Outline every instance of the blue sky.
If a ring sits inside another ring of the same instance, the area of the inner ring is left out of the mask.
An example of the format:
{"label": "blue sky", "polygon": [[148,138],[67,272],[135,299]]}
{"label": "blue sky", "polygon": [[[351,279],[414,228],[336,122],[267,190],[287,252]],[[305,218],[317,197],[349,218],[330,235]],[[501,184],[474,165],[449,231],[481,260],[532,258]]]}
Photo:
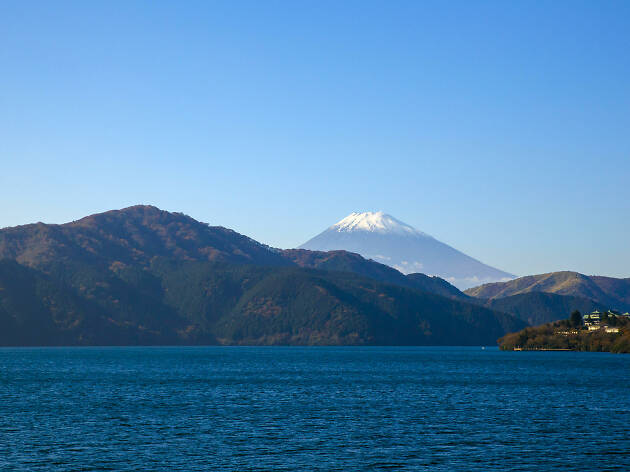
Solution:
{"label": "blue sky", "polygon": [[145,202],[231,228],[274,246],[294,247],[353,211],[382,210],[487,263],[519,275],[567,269],[595,275],[630,276],[630,2],[381,1],[211,2],[40,2],[4,0],[0,5],[0,227],[39,221],[59,223],[109,209]]}

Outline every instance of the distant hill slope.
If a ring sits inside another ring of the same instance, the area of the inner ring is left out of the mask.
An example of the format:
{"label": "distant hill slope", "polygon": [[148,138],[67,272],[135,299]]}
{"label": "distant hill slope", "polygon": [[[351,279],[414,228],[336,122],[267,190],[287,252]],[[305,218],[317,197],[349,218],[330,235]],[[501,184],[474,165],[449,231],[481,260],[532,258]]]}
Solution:
{"label": "distant hill slope", "polygon": [[55,269],[59,272],[66,263],[71,267],[79,260],[94,267],[109,267],[113,264],[119,264],[147,266],[156,257],[190,260],[273,266],[297,266],[324,270],[352,272],[384,282],[422,289],[426,291],[464,300],[469,298],[453,286],[437,277],[429,277],[419,274],[409,277],[390,267],[346,251],[325,252],[301,250],[278,250],[259,243],[252,239],[220,226],[210,226],[180,213],[170,213],[151,206],[138,205],[120,210],[115,210],[86,217],[74,222],[60,225],[38,223],[0,230],[0,258],[16,260],[24,265],[48,271]]}
{"label": "distant hill slope", "polygon": [[342,250],[334,251],[312,251],[301,249],[290,249],[282,251],[283,255],[298,266],[303,267],[334,271],[350,272],[369,277],[379,281],[417,289],[451,298],[467,301],[473,300],[448,282],[436,276],[429,276],[417,273],[406,275],[386,265],[374,261],[368,260],[357,254]]}
{"label": "distant hill slope", "polygon": [[113,274],[81,273],[69,284],[11,261],[0,261],[0,345],[212,344],[371,345],[494,344],[498,337],[523,327],[524,323],[511,316],[478,306],[394,285],[389,285],[348,273],[320,271],[295,267],[273,267],[177,261],[155,259],[149,268],[118,267]]}
{"label": "distant hill slope", "polygon": [[467,295],[484,299],[497,299],[519,294],[538,292],[552,293],[560,295],[567,295],[592,300],[610,309],[630,310],[630,279],[619,279],[597,276],[587,276],[579,273],[564,271],[523,277],[507,282],[486,284],[464,291]]}
{"label": "distant hill slope", "polygon": [[495,310],[511,314],[533,326],[534,326],[559,320],[566,319],[575,309],[585,314],[596,310],[605,311],[607,307],[592,300],[584,298],[540,292],[532,292],[514,295],[502,298],[487,300],[484,306]]}
{"label": "distant hill slope", "polygon": [[382,212],[353,213],[300,246],[300,248],[318,251],[347,250],[390,266],[406,274],[413,273],[420,273],[439,276],[460,289],[470,287],[488,281],[508,280],[515,276],[487,265],[386,214]]}
{"label": "distant hill slope", "polygon": [[[133,286],[114,276],[93,277],[94,273],[88,273],[92,278],[83,278],[81,273],[75,276],[76,286],[44,273],[9,260],[0,260],[0,346],[106,345],[173,344],[180,340],[177,329],[185,325],[184,321],[171,309],[160,302],[160,297],[143,287]],[[143,275],[145,279],[151,276]]]}
{"label": "distant hill slope", "polygon": [[[93,307],[88,300],[83,299],[72,290],[57,283],[38,271],[23,266],[14,261],[0,260],[0,345],[40,345],[73,343],[72,336],[59,335],[58,333],[70,331],[75,323],[81,323],[84,314],[93,311]],[[100,328],[97,324],[98,315],[94,315],[91,331],[96,331]]]}
{"label": "distant hill slope", "polygon": [[[226,344],[490,344],[505,333],[525,326],[517,318],[466,302],[467,297],[442,280],[418,274],[406,277],[394,270],[347,252],[335,254],[283,251],[271,248],[222,227],[210,227],[182,214],[166,213],[154,207],[139,206],[92,216],[66,225],[35,224],[0,230],[0,345]],[[450,298],[428,293],[433,290],[445,292]]]}
{"label": "distant hill slope", "polygon": [[[237,344],[372,344],[395,345],[440,344],[494,344],[496,340],[492,336],[497,332],[511,332],[515,327],[524,323],[510,316],[473,305],[407,288],[384,284],[348,273],[340,273],[298,268],[271,268],[230,267],[220,270],[207,264],[184,263],[176,270],[168,270],[166,278],[170,303],[177,307],[186,306],[182,313],[200,312],[188,308],[186,304],[200,296],[199,303],[205,306],[203,320],[211,319],[214,324],[212,331],[220,343]],[[231,300],[222,315],[215,319],[212,315],[222,311],[211,308],[223,298],[215,294],[230,294]]]}
{"label": "distant hill slope", "polygon": [[137,264],[145,266],[155,257],[167,257],[188,260],[198,260],[278,266],[292,265],[286,259],[268,247],[226,228],[204,224],[182,214],[163,211],[151,206],[138,205],[121,210],[115,210],[86,217],[70,223],[58,225],[40,223],[0,229],[0,258],[13,259],[27,266],[44,268],[49,264],[80,260],[86,263],[108,266],[112,263]]}
{"label": "distant hill slope", "polygon": [[600,276],[589,276],[590,278],[602,291],[621,305],[619,308],[625,307],[626,310],[630,310],[630,278],[616,278]]}

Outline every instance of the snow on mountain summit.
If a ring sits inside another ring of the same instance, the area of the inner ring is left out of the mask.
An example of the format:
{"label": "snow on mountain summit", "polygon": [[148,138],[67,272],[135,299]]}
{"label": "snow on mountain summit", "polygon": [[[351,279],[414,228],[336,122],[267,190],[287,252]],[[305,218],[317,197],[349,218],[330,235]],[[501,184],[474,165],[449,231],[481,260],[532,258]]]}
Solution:
{"label": "snow on mountain summit", "polygon": [[429,236],[424,233],[408,225],[381,211],[376,212],[354,212],[349,215],[338,222],[330,228],[339,232],[366,231],[370,232],[414,235]]}
{"label": "snow on mountain summit", "polygon": [[511,280],[513,275],[485,264],[383,212],[372,212],[352,213],[303,244],[299,248],[318,251],[344,250],[360,254],[364,257],[390,266],[405,274],[419,272],[429,275],[436,275],[445,279],[460,289],[464,289],[490,282]]}

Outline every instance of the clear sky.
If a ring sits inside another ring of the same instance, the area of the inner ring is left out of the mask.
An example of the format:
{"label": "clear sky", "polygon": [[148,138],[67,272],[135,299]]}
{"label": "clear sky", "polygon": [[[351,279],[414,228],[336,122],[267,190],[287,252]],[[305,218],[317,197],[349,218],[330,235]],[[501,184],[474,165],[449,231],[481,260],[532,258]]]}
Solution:
{"label": "clear sky", "polygon": [[0,1],[0,227],[39,221],[61,223],[100,211],[144,203],[183,212],[208,223],[226,226],[277,247],[295,247],[353,211],[382,210],[491,265],[519,275],[567,269],[592,274],[630,277],[630,1],[310,1],[194,2],[87,1]]}

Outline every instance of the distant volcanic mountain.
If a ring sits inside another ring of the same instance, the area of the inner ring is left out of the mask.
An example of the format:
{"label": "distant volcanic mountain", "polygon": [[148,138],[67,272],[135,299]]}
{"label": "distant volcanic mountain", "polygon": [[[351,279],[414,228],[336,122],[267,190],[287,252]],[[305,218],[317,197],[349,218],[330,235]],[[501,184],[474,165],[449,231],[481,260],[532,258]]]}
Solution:
{"label": "distant volcanic mountain", "polygon": [[513,275],[487,265],[453,248],[383,212],[365,212],[351,214],[305,243],[299,248],[319,251],[344,250],[355,252],[363,256],[393,267],[406,274],[419,272],[429,275],[436,275],[445,279],[460,289],[464,289],[485,283],[511,280]]}

